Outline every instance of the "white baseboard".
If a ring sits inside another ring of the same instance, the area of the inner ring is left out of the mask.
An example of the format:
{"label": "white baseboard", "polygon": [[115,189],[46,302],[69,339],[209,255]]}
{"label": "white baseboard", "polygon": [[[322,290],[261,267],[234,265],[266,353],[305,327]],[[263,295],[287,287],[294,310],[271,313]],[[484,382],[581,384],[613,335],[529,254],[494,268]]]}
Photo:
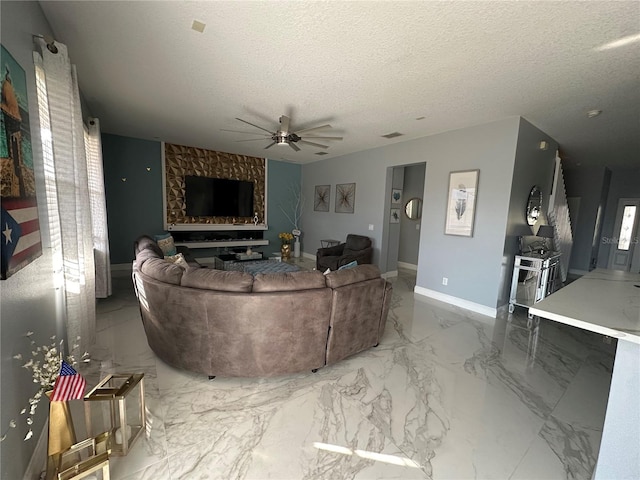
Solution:
{"label": "white baseboard", "polygon": [[417,271],[417,265],[398,261],[397,263],[398,267],[399,267],[410,270]]}
{"label": "white baseboard", "polygon": [[449,295],[422,287],[417,286],[413,289],[415,293],[421,295],[431,298],[469,310],[489,317],[496,318],[497,316],[497,309]]}
{"label": "white baseboard", "polygon": [[46,469],[48,430],[48,421],[46,421],[39,437],[34,451],[23,477],[23,480],[39,480],[41,477],[41,473]]}
{"label": "white baseboard", "polygon": [[311,253],[302,252],[302,256],[305,258],[307,258],[316,261],[316,255],[310,254]]}
{"label": "white baseboard", "polygon": [[398,275],[398,271],[396,270],[394,271],[389,271],[381,274],[381,277],[386,279],[387,278],[397,277]]}

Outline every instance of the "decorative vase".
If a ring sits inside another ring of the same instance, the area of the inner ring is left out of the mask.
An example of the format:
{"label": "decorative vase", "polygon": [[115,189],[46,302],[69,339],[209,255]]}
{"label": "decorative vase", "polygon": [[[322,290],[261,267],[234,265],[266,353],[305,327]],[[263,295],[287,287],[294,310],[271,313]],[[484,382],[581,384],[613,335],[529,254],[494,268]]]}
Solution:
{"label": "decorative vase", "polygon": [[283,260],[289,259],[291,254],[291,245],[287,243],[283,243],[281,246],[281,255]]}
{"label": "decorative vase", "polygon": [[300,256],[300,242],[298,237],[296,237],[294,245],[294,256],[295,258],[299,258]]}
{"label": "decorative vase", "polygon": [[[64,401],[50,401],[48,441],[48,455],[54,455],[66,450],[76,443],[75,431],[71,414],[69,408],[68,402]],[[44,394],[50,399],[51,395],[54,391],[48,391]]]}

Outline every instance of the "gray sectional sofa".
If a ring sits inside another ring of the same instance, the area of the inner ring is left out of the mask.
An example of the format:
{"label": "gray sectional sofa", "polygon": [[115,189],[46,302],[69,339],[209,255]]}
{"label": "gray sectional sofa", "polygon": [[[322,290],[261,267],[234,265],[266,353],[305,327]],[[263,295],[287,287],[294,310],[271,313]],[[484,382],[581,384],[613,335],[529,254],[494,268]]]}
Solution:
{"label": "gray sectional sofa", "polygon": [[382,278],[376,265],[365,265],[324,275],[317,271],[251,275],[247,273],[175,265],[163,259],[162,252],[150,237],[141,237],[135,244],[136,258],[133,264],[133,279],[148,343],[157,356],[173,367],[212,376],[247,377],[267,377],[313,370],[329,365],[378,344],[384,330],[392,292],[391,284]]}

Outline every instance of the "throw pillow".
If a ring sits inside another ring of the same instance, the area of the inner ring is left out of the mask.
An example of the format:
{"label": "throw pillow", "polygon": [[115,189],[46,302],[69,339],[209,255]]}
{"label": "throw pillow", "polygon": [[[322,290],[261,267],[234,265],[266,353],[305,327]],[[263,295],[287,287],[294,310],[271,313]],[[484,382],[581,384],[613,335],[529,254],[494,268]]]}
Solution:
{"label": "throw pillow", "polygon": [[160,235],[155,235],[154,238],[159,246],[163,252],[165,256],[173,256],[177,254],[177,250],[174,244],[174,240],[171,234],[168,233]]}
{"label": "throw pillow", "polygon": [[182,253],[177,253],[176,255],[170,256],[164,256],[164,259],[171,263],[173,263],[183,268],[187,268],[189,266]]}
{"label": "throw pillow", "polygon": [[338,268],[338,270],[348,269],[356,267],[358,264],[355,260]]}

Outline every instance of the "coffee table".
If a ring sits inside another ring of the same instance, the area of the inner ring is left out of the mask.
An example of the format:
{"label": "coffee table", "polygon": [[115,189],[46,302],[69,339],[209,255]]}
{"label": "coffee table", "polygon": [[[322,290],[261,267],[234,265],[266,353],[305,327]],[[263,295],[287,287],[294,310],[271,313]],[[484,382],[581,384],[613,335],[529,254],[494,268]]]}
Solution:
{"label": "coffee table", "polygon": [[214,259],[214,268],[220,270],[241,270],[243,269],[239,266],[243,263],[248,262],[262,261],[263,260],[254,258],[242,260],[237,258],[236,254],[218,254]]}

